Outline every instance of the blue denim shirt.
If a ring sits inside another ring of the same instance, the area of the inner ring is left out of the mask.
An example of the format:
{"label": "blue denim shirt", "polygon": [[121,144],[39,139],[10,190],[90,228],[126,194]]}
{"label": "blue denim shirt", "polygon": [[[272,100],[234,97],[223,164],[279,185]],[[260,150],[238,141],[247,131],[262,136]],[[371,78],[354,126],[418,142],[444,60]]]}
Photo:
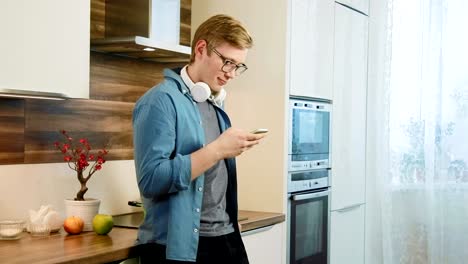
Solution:
{"label": "blue denim shirt", "polygon": [[[200,216],[203,198],[204,174],[191,181],[191,161],[190,154],[203,147],[205,138],[200,114],[195,101],[191,97],[189,90],[178,73],[172,70],[164,69],[165,81],[151,89],[137,101],[133,114],[134,144],[134,154],[138,186],[141,194],[146,214],[144,221],[140,227],[136,244],[155,243],[166,245],[166,259],[189,261],[196,261],[199,236]],[[240,235],[237,223],[237,187],[235,159],[225,159],[228,172],[228,184],[226,196],[226,210],[237,234]],[[227,115],[222,109],[215,106],[221,131],[225,131],[230,125],[230,121]]]}

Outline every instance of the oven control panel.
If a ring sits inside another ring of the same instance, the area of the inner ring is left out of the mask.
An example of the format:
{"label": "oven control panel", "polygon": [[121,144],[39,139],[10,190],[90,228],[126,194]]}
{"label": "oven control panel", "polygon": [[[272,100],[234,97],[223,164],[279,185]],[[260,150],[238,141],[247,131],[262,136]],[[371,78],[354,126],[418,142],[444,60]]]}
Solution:
{"label": "oven control panel", "polygon": [[329,169],[322,169],[320,170],[315,170],[296,172],[292,172],[288,174],[288,193],[310,190],[318,189],[322,188],[329,187]]}
{"label": "oven control panel", "polygon": [[326,160],[305,161],[289,161],[289,166],[288,170],[291,171],[299,171],[317,169],[325,169],[330,167],[329,164],[330,166],[328,159],[324,159]]}
{"label": "oven control panel", "polygon": [[311,180],[295,182],[291,182],[288,186],[288,192],[290,193],[302,191],[317,189],[327,187],[329,186],[328,182],[328,178],[323,178],[321,179]]}

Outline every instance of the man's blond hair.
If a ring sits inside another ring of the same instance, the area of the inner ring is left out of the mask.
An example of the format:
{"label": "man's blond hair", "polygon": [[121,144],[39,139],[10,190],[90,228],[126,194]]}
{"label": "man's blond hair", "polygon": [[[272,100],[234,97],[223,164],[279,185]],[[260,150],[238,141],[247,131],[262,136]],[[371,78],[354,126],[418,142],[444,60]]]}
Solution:
{"label": "man's blond hair", "polygon": [[[190,63],[193,63],[195,59],[195,45],[200,40],[204,40],[208,43],[209,47],[214,48],[223,43],[227,43],[239,49],[250,49],[253,45],[253,40],[249,33],[239,21],[230,16],[221,14],[211,17],[201,24],[196,31],[192,43],[192,49]],[[211,49],[208,49],[208,54],[211,54]]]}

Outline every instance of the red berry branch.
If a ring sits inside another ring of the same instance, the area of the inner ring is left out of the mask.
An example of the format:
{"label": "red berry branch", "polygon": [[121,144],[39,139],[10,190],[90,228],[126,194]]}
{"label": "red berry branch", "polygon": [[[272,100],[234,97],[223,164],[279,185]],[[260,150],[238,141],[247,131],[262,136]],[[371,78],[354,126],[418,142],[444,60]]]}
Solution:
{"label": "red berry branch", "polygon": [[[54,145],[64,156],[64,161],[68,162],[68,166],[73,170],[77,171],[77,177],[80,183],[81,187],[76,196],[75,200],[84,201],[84,195],[88,189],[86,184],[93,174],[97,171],[101,169],[106,160],[104,158],[107,153],[109,152],[105,149],[99,150],[96,155],[91,153],[92,149],[87,139],[83,138],[79,140],[79,143],[75,143],[72,137],[69,136],[65,130],[60,130],[61,134],[65,137],[65,142],[55,142]],[[83,176],[83,172],[89,167],[87,176]],[[91,168],[89,163],[89,162],[92,162]]]}

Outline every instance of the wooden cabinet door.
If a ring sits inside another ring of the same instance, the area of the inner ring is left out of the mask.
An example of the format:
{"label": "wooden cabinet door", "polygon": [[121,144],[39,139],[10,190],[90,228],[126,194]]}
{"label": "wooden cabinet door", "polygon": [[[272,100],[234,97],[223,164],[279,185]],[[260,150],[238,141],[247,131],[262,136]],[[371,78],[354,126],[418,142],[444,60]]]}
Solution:
{"label": "wooden cabinet door", "polygon": [[333,47],[334,13],[334,1],[328,0],[291,0],[290,27],[291,38],[290,39],[290,94],[292,95],[313,97],[318,98],[331,99],[332,95],[333,67]]}

